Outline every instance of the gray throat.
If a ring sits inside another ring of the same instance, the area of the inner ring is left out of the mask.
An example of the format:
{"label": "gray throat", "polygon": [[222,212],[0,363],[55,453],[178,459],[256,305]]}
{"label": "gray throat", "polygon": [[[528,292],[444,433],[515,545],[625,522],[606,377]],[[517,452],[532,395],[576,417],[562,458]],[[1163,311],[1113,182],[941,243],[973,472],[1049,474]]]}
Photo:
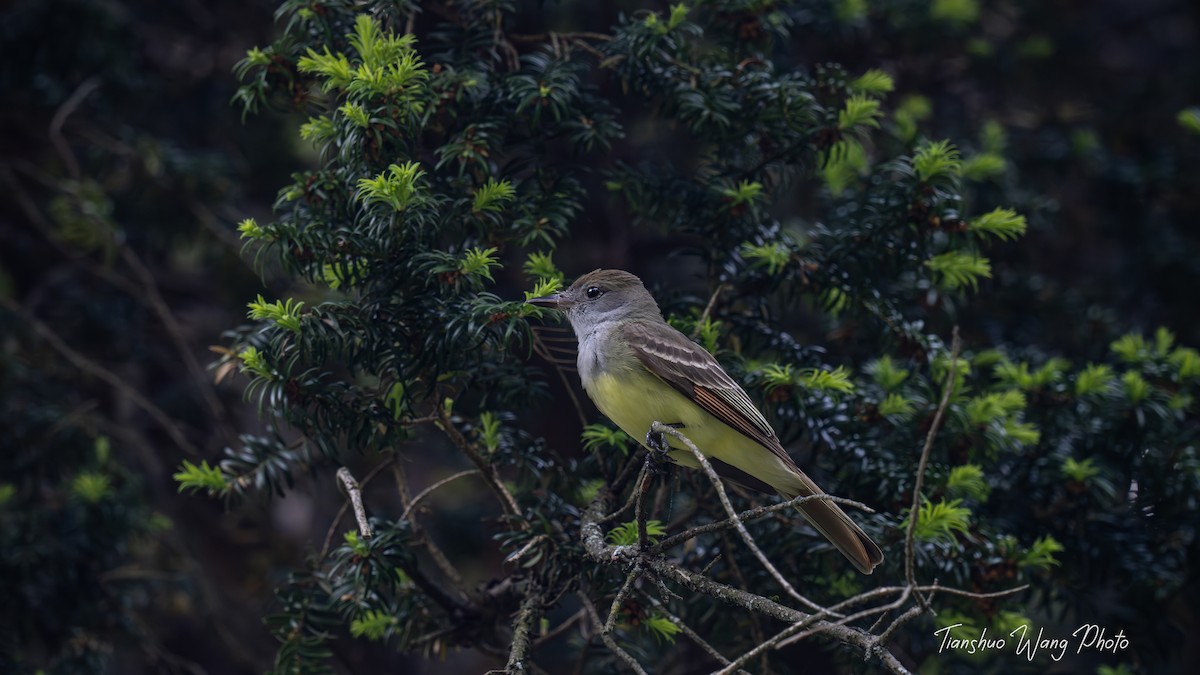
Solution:
{"label": "gray throat", "polygon": [[597,376],[608,370],[615,355],[608,352],[613,348],[612,331],[619,327],[616,321],[603,321],[586,328],[586,333],[576,328],[576,335],[578,340],[577,365],[580,377],[585,386]]}

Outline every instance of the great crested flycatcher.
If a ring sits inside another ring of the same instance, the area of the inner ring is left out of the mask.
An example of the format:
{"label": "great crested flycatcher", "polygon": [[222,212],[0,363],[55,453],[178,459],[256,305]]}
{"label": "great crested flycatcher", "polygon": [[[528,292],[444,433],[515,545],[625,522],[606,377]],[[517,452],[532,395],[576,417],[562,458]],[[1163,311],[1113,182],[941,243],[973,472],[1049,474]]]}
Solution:
{"label": "great crested flycatcher", "polygon": [[[771,426],[743,390],[707,351],[665,322],[656,303],[639,278],[625,271],[600,269],[580,277],[569,289],[528,302],[564,311],[579,341],[577,363],[583,387],[601,412],[632,437],[644,443],[653,421],[674,425],[699,448],[723,477],[767,493],[776,492],[786,498],[823,494],[821,489],[799,469],[783,448]],[[865,575],[883,560],[879,547],[835,504],[826,500],[812,500],[798,506],[807,519]],[[699,466],[693,454],[671,437],[668,455],[675,463],[695,468]]]}

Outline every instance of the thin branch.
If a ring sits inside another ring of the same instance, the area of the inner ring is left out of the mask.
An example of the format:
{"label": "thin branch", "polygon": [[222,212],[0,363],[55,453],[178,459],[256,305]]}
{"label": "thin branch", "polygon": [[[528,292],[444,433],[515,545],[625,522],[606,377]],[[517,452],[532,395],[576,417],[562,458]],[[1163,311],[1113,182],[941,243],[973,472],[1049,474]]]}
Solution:
{"label": "thin branch", "polygon": [[[646,671],[641,667],[635,659],[616,643],[614,639],[604,630],[600,630],[599,635],[606,646],[638,675],[647,675]],[[586,594],[579,592],[578,595],[587,610],[592,622],[597,628],[603,625],[600,620],[595,608]]]}
{"label": "thin branch", "polygon": [[186,437],[177,423],[157,406],[128,384],[119,376],[73,349],[46,324],[24,311],[19,305],[9,298],[0,296],[0,304],[29,324],[54,349],[79,369],[103,381],[119,392],[152,417],[184,452],[192,457],[198,455],[199,451]]}
{"label": "thin branch", "polygon": [[652,547],[650,552],[657,553],[668,549],[702,534],[735,527],[736,522],[748,522],[771,513],[799,506],[808,502],[820,500],[856,508],[868,513],[876,513],[873,509],[858,501],[826,494],[815,494],[817,495],[799,496],[789,500],[744,511],[740,513],[735,517],[694,527],[678,534],[671,536]]}
{"label": "thin branch", "polygon": [[401,463],[395,462],[392,466],[398,491],[402,505],[405,509],[401,519],[409,521],[414,537],[421,542],[437,565],[457,589],[463,582],[462,575],[415,517],[409,520],[410,512],[415,516],[415,505],[426,496],[458,476],[471,473],[478,473],[478,470],[470,470],[436,483],[422,491],[414,500],[410,493],[407,475]]}
{"label": "thin branch", "polygon": [[541,635],[534,642],[532,646],[535,649],[546,643],[551,641],[559,636],[583,619],[587,617],[587,613],[586,609],[581,609],[554,628]]}
{"label": "thin branch", "polygon": [[561,381],[565,390],[566,390],[580,421],[581,426],[587,426],[588,421],[581,404],[564,372],[563,367],[551,355],[548,348],[543,341],[543,337],[535,329],[532,333],[535,346],[535,350],[550,362]]}
{"label": "thin branch", "polygon": [[[859,629],[822,620],[822,614],[810,614],[790,608],[758,595],[725,585],[684,569],[664,558],[640,552],[634,546],[609,546],[604,541],[602,528],[599,521],[607,507],[611,494],[602,489],[585,512],[581,524],[582,543],[589,556],[602,563],[611,564],[637,563],[646,571],[664,579],[669,579],[694,592],[710,596],[724,602],[792,624],[802,624],[794,629],[798,631],[810,626],[819,628],[835,640],[860,648],[864,654],[876,656],[885,668],[892,673],[908,673],[907,669],[886,649],[877,649],[873,636]],[[590,611],[595,623],[600,624],[593,607]],[[590,608],[591,602],[580,594]]]}
{"label": "thin branch", "polygon": [[683,620],[668,609],[665,604],[650,596],[645,595],[655,606],[657,611],[673,623],[687,637],[719,663],[723,665],[728,665],[732,662],[723,655],[686,624]]}
{"label": "thin branch", "polygon": [[579,39],[589,39],[606,42],[613,39],[612,35],[594,32],[580,31],[575,32],[559,33],[521,34],[509,34],[508,36],[512,41],[524,43],[543,42],[549,39],[551,35],[557,35],[558,38],[570,40]]}
{"label": "thin branch", "polygon": [[[332,544],[333,537],[346,513],[350,510],[350,502],[343,502],[343,503],[330,525],[325,536],[322,548],[317,558],[318,561],[323,561],[326,557]],[[383,470],[395,460],[390,460],[381,463],[370,471],[359,484],[360,490],[364,488]]]}
{"label": "thin branch", "polygon": [[121,254],[125,261],[134,271],[142,285],[151,309],[157,314],[191,375],[198,392],[210,411],[211,415],[226,443],[233,445],[236,439],[236,434],[230,424],[227,414],[203,369],[188,346],[181,326],[162,295],[153,275],[129,246],[121,246]]}
{"label": "thin branch", "polygon": [[[919,460],[913,493],[913,498],[905,540],[905,577],[909,586],[916,586],[914,566],[914,534],[919,513],[924,476],[933,443],[939,430],[954,388],[958,356],[961,350],[961,342],[956,325],[953,332],[949,371],[945,382],[943,394],[926,437]],[[924,610],[929,610],[924,598],[918,594],[918,600]]]}
{"label": "thin branch", "polygon": [[734,521],[733,526],[754,555],[777,583],[792,597],[815,611],[824,612],[825,608],[808,599],[797,591],[793,587],[767,558],[758,546],[742,522],[738,517],[730,502],[720,478],[708,460],[695,444],[680,431],[656,420],[650,427],[651,433],[669,434],[684,444],[697,460],[711,481],[728,516]]}
{"label": "thin branch", "polygon": [[708,318],[710,317],[719,296],[727,286],[721,282],[716,288],[711,295],[705,307],[690,336],[694,340],[698,335],[701,327]]}
{"label": "thin branch", "polygon": [[804,627],[806,623],[802,621],[791,625],[749,650],[713,675],[727,675],[741,670],[743,666],[755,658],[774,648],[784,640],[793,635]]}
{"label": "thin branch", "polygon": [[454,445],[468,457],[477,468],[489,487],[495,494],[506,515],[514,517],[522,523],[523,529],[528,529],[529,523],[520,518],[521,512],[515,499],[505,486],[500,478],[496,467],[488,462],[474,445],[467,440],[457,429],[443,407],[437,404],[436,411],[439,421],[438,427],[444,432]]}
{"label": "thin branch", "polygon": [[633,589],[633,585],[641,575],[641,567],[635,563],[626,578],[618,592],[615,596],[610,607],[608,616],[602,628],[602,633],[609,634],[615,629],[616,619],[624,603]]}
{"label": "thin branch", "polygon": [[653,459],[649,451],[646,455],[645,467],[635,489],[635,518],[637,530],[637,541],[639,549],[644,550],[649,549],[649,538],[647,533],[645,501],[645,497],[651,480]]}
{"label": "thin branch", "polygon": [[402,520],[407,520],[418,504],[425,498],[437,490],[449,483],[464,477],[481,474],[478,469],[471,469],[462,471],[440,480],[426,488],[416,495],[407,505],[400,518]]}
{"label": "thin branch", "polygon": [[71,177],[76,180],[80,179],[81,173],[78,161],[62,133],[62,129],[66,121],[92,92],[99,88],[101,83],[98,77],[93,76],[84,80],[60,107],[56,111],[48,127],[48,138],[62,159]]}
{"label": "thin branch", "polygon": [[374,535],[367,518],[361,496],[361,488],[347,467],[340,467],[336,473],[337,478],[342,482],[348,494],[356,519],[360,533],[364,539],[369,539]]}

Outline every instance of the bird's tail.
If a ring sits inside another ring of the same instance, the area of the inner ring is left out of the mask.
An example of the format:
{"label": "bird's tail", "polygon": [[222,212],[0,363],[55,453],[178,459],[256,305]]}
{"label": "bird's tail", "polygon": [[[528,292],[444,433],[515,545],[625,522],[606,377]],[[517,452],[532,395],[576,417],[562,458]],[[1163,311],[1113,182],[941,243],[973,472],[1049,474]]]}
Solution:
{"label": "bird's tail", "polygon": [[[884,558],[880,549],[846,513],[836,504],[827,500],[811,500],[799,505],[798,508],[808,521],[824,536],[860,571],[865,574],[871,574],[873,570]],[[778,490],[786,498],[823,494],[822,490],[801,471],[797,471],[795,478],[786,488]]]}

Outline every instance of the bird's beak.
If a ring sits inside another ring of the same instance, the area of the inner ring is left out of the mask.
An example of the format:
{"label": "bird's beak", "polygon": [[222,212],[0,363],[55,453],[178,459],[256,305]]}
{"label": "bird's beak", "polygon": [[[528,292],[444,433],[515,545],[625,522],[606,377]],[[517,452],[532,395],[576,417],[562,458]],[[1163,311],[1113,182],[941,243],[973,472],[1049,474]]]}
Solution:
{"label": "bird's beak", "polygon": [[535,298],[531,298],[526,301],[529,304],[556,309],[560,309],[561,301],[561,293],[554,293],[549,295]]}

